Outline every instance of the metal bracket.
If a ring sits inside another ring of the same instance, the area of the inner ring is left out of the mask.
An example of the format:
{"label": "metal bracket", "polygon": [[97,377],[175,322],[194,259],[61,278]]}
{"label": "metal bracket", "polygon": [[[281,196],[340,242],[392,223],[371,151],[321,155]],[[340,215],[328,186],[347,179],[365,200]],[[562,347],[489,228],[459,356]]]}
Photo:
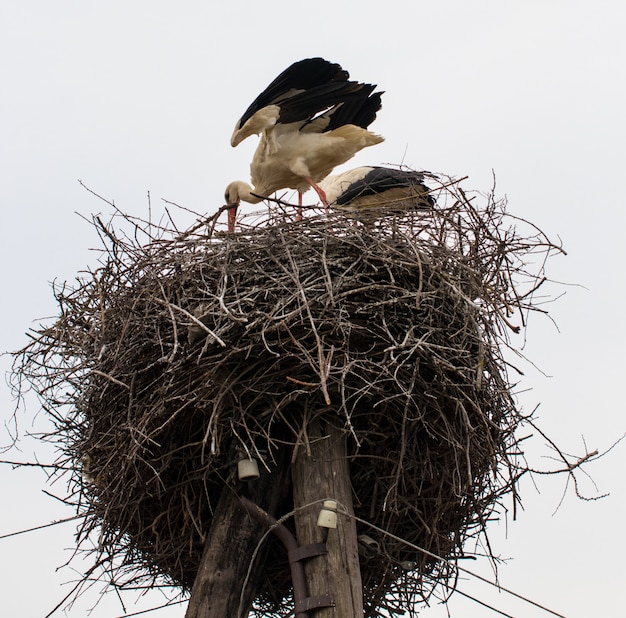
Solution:
{"label": "metal bracket", "polygon": [[295,614],[308,612],[312,610],[327,607],[335,607],[334,597],[330,594],[329,594],[312,597],[307,597],[302,600],[295,603]]}
{"label": "metal bracket", "polygon": [[328,551],[325,543],[316,543],[312,544],[299,546],[298,547],[288,551],[289,562],[295,562],[300,561],[327,553]]}
{"label": "metal bracket", "polygon": [[336,606],[332,594],[321,595],[312,597],[306,597],[306,580],[302,560],[327,553],[326,543],[316,543],[298,547],[296,537],[282,524],[246,497],[240,496],[241,504],[251,517],[273,532],[280,540],[287,550],[293,585],[295,618],[307,618],[307,612],[320,608]]}

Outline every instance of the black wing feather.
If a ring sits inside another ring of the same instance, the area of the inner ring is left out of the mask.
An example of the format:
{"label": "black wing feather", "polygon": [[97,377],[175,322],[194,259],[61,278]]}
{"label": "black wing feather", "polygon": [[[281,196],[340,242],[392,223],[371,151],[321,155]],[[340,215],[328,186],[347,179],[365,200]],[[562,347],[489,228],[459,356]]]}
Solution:
{"label": "black wing feather", "polygon": [[403,188],[418,187],[424,190],[424,200],[432,206],[434,205],[434,199],[427,193],[429,189],[423,184],[424,176],[418,172],[381,167],[374,167],[363,178],[355,182],[344,192],[337,199],[337,205],[346,205],[359,197],[371,195],[377,195],[394,188]]}
{"label": "black wing feather", "polygon": [[341,105],[329,112],[330,120],[329,124],[325,130],[328,131],[349,124],[355,125],[365,129],[375,120],[377,111],[381,109],[381,98],[382,92],[378,92],[371,94],[376,86],[369,84],[360,84],[361,88],[357,91],[346,96]]}
{"label": "black wing feather", "polygon": [[321,112],[326,112],[329,108],[338,109],[345,102],[355,97],[361,98],[359,92],[363,85],[352,81],[345,82],[334,82],[310,89],[310,90],[293,95],[282,103],[278,121],[284,123],[313,120]]}
{"label": "black wing feather", "polygon": [[275,78],[262,93],[258,95],[241,117],[238,128],[242,127],[249,118],[262,108],[273,104],[280,104],[291,91],[296,90],[308,91],[326,86],[334,82],[347,82],[349,75],[347,71],[343,70],[339,64],[329,62],[321,58],[309,58],[297,62],[291,65]]}

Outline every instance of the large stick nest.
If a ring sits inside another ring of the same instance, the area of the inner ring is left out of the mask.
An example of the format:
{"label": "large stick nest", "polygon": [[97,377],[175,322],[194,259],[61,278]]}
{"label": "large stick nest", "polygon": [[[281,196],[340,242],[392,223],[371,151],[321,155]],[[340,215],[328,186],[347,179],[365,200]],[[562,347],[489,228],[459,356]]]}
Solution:
{"label": "large stick nest", "polygon": [[[69,500],[83,517],[77,544],[88,550],[92,532],[99,534],[94,556],[116,587],[166,583],[191,588],[220,492],[239,488],[232,472],[237,448],[260,459],[272,470],[280,451],[306,448],[306,417],[319,414],[346,429],[356,516],[381,530],[358,523],[358,532],[376,540],[375,553],[360,557],[367,617],[410,610],[410,600],[428,596],[436,582],[445,583],[455,574],[450,565],[380,532],[384,531],[452,562],[469,551],[467,540],[479,536],[507,494],[514,497],[521,450],[515,432],[524,420],[516,406],[504,356],[512,333],[533,307],[532,293],[542,282],[544,258],[555,248],[538,230],[506,214],[504,203],[483,195],[477,207],[454,182],[435,189],[436,208],[362,221],[338,215],[308,217],[298,223],[277,220],[275,206],[233,235],[216,232],[214,226],[198,225],[186,232],[135,220],[131,237],[93,219],[105,247],[98,269],[80,274],[75,283],[54,288],[61,311],[53,325],[41,327],[18,358],[17,374],[29,381],[40,395],[56,427],[47,437],[61,445],[60,467],[73,468]],[[267,557],[265,581],[258,582],[256,612],[260,616],[287,615],[290,584],[287,562],[276,545]],[[288,493],[276,517],[294,508]]]}

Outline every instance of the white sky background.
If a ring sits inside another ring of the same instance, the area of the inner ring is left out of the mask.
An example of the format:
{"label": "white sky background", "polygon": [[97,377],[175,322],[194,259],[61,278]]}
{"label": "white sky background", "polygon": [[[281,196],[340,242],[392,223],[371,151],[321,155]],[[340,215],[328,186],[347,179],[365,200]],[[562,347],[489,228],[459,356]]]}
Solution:
{"label": "white sky background", "polygon": [[[384,92],[383,107],[371,128],[387,137],[384,144],[361,152],[349,165],[391,163],[469,178],[464,188],[489,191],[495,170],[498,194],[508,196],[510,212],[532,221],[554,238],[561,237],[569,255],[552,259],[547,272],[553,279],[583,286],[551,287],[552,294],[567,294],[549,307],[560,333],[548,319],[532,317],[524,351],[543,372],[527,367],[521,400],[527,412],[538,403],[540,425],[565,451],[583,454],[587,448],[605,450],[626,431],[622,390],[626,379],[624,312],[624,216],[626,9],[621,1],[542,1],[338,2],[209,2],[21,0],[0,5],[0,171],[2,319],[0,350],[16,350],[27,342],[24,332],[39,318],[56,314],[49,281],[70,280],[98,257],[90,248],[99,246],[94,229],[79,216],[100,212],[107,221],[112,209],[80,188],[77,178],[130,214],[147,217],[147,191],[157,212],[162,197],[201,213],[213,213],[223,202],[223,190],[230,179],[246,179],[256,137],[233,150],[228,143],[235,123],[251,101],[279,72],[295,60],[319,55],[344,66],[356,80],[377,83]],[[559,510],[566,479],[541,477],[522,484],[524,510],[516,520],[492,526],[493,551],[512,560],[500,568],[500,583],[570,617],[623,616],[625,488],[626,442],[587,469],[599,487],[584,485],[585,494],[611,493],[601,501],[583,502],[568,488]],[[0,614],[41,618],[62,599],[74,574],[69,568],[54,570],[69,559],[75,524],[66,524],[0,541]],[[73,514],[41,491],[64,492],[62,485],[48,486],[42,472],[0,465],[0,535]],[[461,588],[519,618],[549,615],[465,580]],[[447,607],[453,617],[473,618],[498,615],[455,596]],[[53,454],[28,440],[4,458],[50,461]],[[110,618],[125,613],[112,593],[90,614],[94,618]],[[95,587],[67,615],[82,618],[99,597]],[[537,465],[551,466],[543,440],[538,437],[530,449]],[[18,416],[22,431],[29,429],[38,406],[33,401]],[[0,390],[2,420],[9,418],[14,404],[7,388]],[[130,596],[129,612],[162,603],[157,594],[136,605]],[[184,605],[145,615],[183,618]],[[443,606],[423,610],[425,618],[445,617]],[[490,574],[489,566],[467,562],[466,566]],[[180,216],[179,226],[188,227],[194,218]],[[0,445],[9,442],[2,428]]]}

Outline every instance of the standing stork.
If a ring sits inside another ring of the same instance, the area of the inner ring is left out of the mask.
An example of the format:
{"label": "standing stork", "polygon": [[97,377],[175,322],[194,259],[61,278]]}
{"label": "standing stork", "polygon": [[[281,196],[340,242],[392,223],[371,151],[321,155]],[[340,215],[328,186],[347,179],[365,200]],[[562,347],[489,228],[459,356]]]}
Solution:
{"label": "standing stork", "polygon": [[257,203],[277,190],[288,188],[298,190],[300,207],[303,193],[313,187],[323,204],[327,204],[326,195],[318,184],[337,166],[347,161],[363,148],[382,142],[384,138],[367,130],[381,106],[381,92],[374,92],[375,85],[349,81],[349,74],[338,65],[319,58],[311,58],[294,63],[279,75],[252,103],[237,123],[231,139],[231,145],[235,146],[252,134],[260,134],[260,140],[250,166],[252,185],[242,181],[231,182],[225,190],[226,204],[229,208],[229,232],[234,230],[236,210],[241,200],[251,203]]}
{"label": "standing stork", "polygon": [[365,166],[352,169],[336,175],[327,176],[320,184],[320,188],[324,191],[327,198],[327,205],[334,209],[356,213],[378,209],[390,211],[397,211],[415,209],[429,209],[435,205],[435,200],[430,194],[430,190],[424,183],[424,173],[415,171],[376,166]]}

